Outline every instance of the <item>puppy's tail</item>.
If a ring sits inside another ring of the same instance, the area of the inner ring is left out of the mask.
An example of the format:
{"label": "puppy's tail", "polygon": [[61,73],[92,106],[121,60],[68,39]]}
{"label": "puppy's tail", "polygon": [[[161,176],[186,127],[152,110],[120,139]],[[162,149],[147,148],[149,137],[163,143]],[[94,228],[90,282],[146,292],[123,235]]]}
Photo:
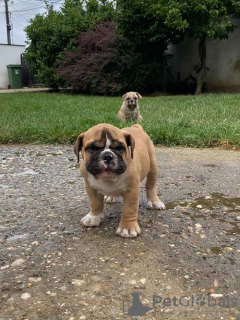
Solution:
{"label": "puppy's tail", "polygon": [[135,124],[131,127],[135,127],[143,131],[143,127],[139,124]]}

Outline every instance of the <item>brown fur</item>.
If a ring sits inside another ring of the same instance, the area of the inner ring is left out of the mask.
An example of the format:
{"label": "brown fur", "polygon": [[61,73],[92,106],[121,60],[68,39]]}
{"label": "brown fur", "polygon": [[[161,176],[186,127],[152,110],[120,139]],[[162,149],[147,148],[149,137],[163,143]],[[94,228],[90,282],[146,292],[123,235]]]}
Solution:
{"label": "brown fur", "polygon": [[[88,194],[90,202],[90,211],[92,216],[97,216],[102,213],[104,204],[104,195],[116,197],[117,196],[123,196],[123,204],[121,214],[121,220],[116,233],[123,237],[133,237],[141,233],[137,220],[139,202],[140,182],[146,177],[146,185],[147,200],[150,208],[161,209],[165,208],[164,204],[160,201],[157,194],[156,185],[158,174],[158,169],[155,157],[155,152],[153,144],[149,137],[143,130],[142,126],[138,124],[132,126],[121,130],[109,124],[99,124],[79,136],[75,144],[74,150],[77,156],[81,150],[83,158],[80,168],[83,177],[85,181],[86,190]],[[86,169],[85,164],[89,156],[85,150],[86,146],[94,140],[101,139],[103,129],[107,130],[111,135],[112,138],[122,142],[126,147],[126,152],[122,155],[126,165],[126,171],[117,177],[116,180],[105,183],[93,178],[89,179],[89,173]],[[97,189],[91,186],[92,181],[100,186],[98,188],[106,187],[106,193],[102,192],[103,194],[99,193]],[[120,189],[118,191],[118,185]]]}

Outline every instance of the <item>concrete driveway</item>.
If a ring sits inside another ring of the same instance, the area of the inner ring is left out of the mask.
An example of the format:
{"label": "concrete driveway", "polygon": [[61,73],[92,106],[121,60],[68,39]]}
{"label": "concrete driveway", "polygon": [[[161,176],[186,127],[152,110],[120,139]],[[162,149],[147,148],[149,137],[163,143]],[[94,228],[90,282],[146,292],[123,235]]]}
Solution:
{"label": "concrete driveway", "polygon": [[29,320],[130,319],[240,319],[240,173],[240,153],[236,151],[180,148],[156,148],[159,170],[158,189],[161,199],[165,202],[167,210],[161,212],[147,210],[144,187],[140,195],[139,221],[142,231],[141,236],[135,239],[122,239],[115,235],[122,203],[105,206],[106,219],[98,228],[85,228],[78,222],[89,211],[89,204],[72,147],[68,146],[24,145],[1,145],[0,150],[0,195],[1,199],[0,230],[0,279],[1,298],[0,320],[21,319]]}

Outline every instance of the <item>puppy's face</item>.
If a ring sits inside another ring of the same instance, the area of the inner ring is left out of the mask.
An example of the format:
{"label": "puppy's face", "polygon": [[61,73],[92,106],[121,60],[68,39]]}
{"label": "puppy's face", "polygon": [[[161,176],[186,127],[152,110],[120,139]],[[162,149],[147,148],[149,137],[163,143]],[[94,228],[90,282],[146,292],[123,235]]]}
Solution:
{"label": "puppy's face", "polygon": [[79,136],[74,146],[74,150],[79,159],[79,152],[81,149],[83,160],[85,165],[85,169],[97,179],[110,180],[114,180],[119,175],[125,172],[127,166],[125,161],[128,159],[129,155],[128,147],[130,146],[131,150],[131,155],[133,158],[134,140],[129,134],[122,133],[119,129],[112,126],[110,129],[105,127],[102,125],[97,125]]}
{"label": "puppy's face", "polygon": [[143,97],[137,92],[129,92],[125,94],[122,97],[125,102],[126,105],[128,109],[133,110],[137,107],[138,102],[137,101]]}

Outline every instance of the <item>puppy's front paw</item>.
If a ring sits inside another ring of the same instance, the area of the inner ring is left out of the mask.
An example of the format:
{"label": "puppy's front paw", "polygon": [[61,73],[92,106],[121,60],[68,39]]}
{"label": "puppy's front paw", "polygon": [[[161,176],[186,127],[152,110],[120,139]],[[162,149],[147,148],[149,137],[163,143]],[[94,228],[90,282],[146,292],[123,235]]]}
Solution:
{"label": "puppy's front paw", "polygon": [[133,222],[120,222],[119,226],[116,232],[116,234],[124,238],[133,238],[138,236],[141,232],[140,228],[137,222],[137,221]]}
{"label": "puppy's front paw", "polygon": [[101,223],[104,218],[104,214],[102,213],[101,213],[98,215],[92,215],[91,211],[90,213],[89,213],[81,219],[81,223],[85,226],[90,227],[97,226]]}
{"label": "puppy's front paw", "polygon": [[111,204],[112,203],[120,202],[120,198],[118,197],[106,196],[104,197],[105,203]]}
{"label": "puppy's front paw", "polygon": [[149,209],[164,210],[166,209],[165,204],[161,201],[160,200],[157,202],[148,201],[148,202],[147,204]]}

